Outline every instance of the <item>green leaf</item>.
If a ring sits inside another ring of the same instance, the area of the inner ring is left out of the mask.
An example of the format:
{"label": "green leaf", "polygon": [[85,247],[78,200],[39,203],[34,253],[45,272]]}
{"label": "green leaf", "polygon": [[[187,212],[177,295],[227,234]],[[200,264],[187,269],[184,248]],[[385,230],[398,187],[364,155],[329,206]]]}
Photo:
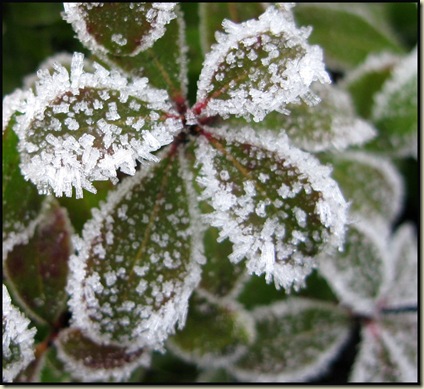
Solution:
{"label": "green leaf", "polygon": [[238,358],[254,338],[254,324],[249,314],[242,310],[240,306],[231,300],[219,301],[212,301],[204,297],[200,294],[195,294],[191,297],[187,320],[185,327],[174,335],[168,341],[168,346],[175,354],[188,361],[204,367],[219,367],[224,366]]}
{"label": "green leaf", "polygon": [[225,18],[239,24],[247,20],[259,17],[263,13],[264,9],[263,4],[254,2],[246,3],[235,3],[223,2],[219,3],[205,2],[200,2],[199,7],[200,24],[199,28],[201,35],[201,44],[204,55],[209,51],[213,43],[216,43],[215,36],[215,32],[222,30],[222,23]]}
{"label": "green leaf", "polygon": [[195,152],[199,170],[198,182],[203,188],[202,200],[206,200],[215,210],[205,217],[211,225],[220,229],[219,241],[229,238],[233,245],[233,251],[229,258],[234,264],[245,258],[248,271],[259,275],[265,272],[267,283],[273,279],[277,288],[282,286],[287,289],[303,285],[304,278],[312,269],[315,263],[313,259],[320,251],[342,244],[347,206],[335,182],[329,177],[330,171],[311,156],[291,146],[286,136],[264,133],[259,139],[249,127],[239,131],[223,128],[199,137]]}
{"label": "green leaf", "polygon": [[187,49],[185,39],[185,30],[184,19],[178,4],[175,10],[177,18],[172,20],[167,26],[163,37],[157,40],[152,47],[142,51],[133,56],[124,56],[114,55],[110,53],[99,56],[107,63],[113,66],[117,66],[133,77],[145,76],[149,79],[149,83],[154,87],[167,90],[173,100],[182,105],[187,94]]}
{"label": "green leaf", "polygon": [[195,199],[186,183],[190,179],[177,153],[172,148],[170,153],[159,163],[122,182],[117,190],[109,194],[107,201],[97,210],[93,211],[93,218],[85,225],[81,239],[75,239],[77,255],[70,258],[71,275],[68,281],[67,291],[71,295],[70,306],[75,324],[96,341],[134,348],[147,346],[157,348],[174,329],[175,324],[183,325],[186,317],[188,300],[200,277],[199,263],[204,260],[199,246],[201,241],[201,229],[194,221]]}
{"label": "green leaf", "polygon": [[369,149],[378,151],[390,156],[417,156],[418,148],[418,82],[417,49],[415,49],[394,68],[391,77],[384,84],[382,88],[375,97],[375,104],[372,111],[372,119],[378,131],[378,137],[368,145]]}
{"label": "green leaf", "polygon": [[64,3],[64,10],[63,17],[67,22],[71,23],[81,42],[94,52],[104,52],[122,56],[134,56],[139,52],[152,46],[155,41],[164,35],[166,25],[176,16],[173,10],[176,3]]}
{"label": "green leaf", "polygon": [[206,118],[218,115],[226,119],[230,115],[241,116],[259,122],[271,111],[281,111],[287,104],[299,102],[301,98],[312,104],[309,87],[313,81],[329,82],[329,77],[324,68],[321,49],[317,46],[308,46],[307,39],[311,29],[296,29],[289,6],[280,8],[271,6],[256,20],[250,20],[238,25],[228,20],[223,22],[225,33],[217,33],[217,42],[206,56],[198,84],[197,103],[193,109],[194,113]]}
{"label": "green leaf", "polygon": [[355,312],[366,315],[373,314],[384,280],[387,263],[387,244],[389,235],[388,226],[382,223],[377,223],[363,218],[356,219],[347,232],[346,241],[343,251],[335,251],[319,258],[320,264],[319,271],[326,279],[341,302],[351,307]]}
{"label": "green leaf", "polygon": [[418,327],[416,314],[396,316],[395,315],[381,323],[372,321],[363,327],[362,332],[362,338],[359,351],[352,370],[349,381],[352,382],[393,382],[395,383],[418,382],[417,345],[417,333]]}
{"label": "green leaf", "polygon": [[397,53],[403,51],[386,21],[383,9],[385,4],[342,4],[329,4],[309,3],[307,4],[299,4],[294,10],[296,20],[302,25],[309,25],[314,28],[310,38],[311,43],[320,45],[324,50],[326,61],[332,68],[343,70],[351,69],[364,61],[369,54],[387,51]]}
{"label": "green leaf", "polygon": [[377,218],[391,222],[395,220],[399,215],[403,205],[404,195],[404,185],[402,177],[394,165],[388,159],[368,153],[351,151],[329,155],[324,155],[319,159],[323,162],[330,162],[333,167],[333,172],[332,176],[338,183],[342,191],[344,196],[350,203],[350,210],[351,214],[355,214],[371,220]]}
{"label": "green leaf", "polygon": [[72,252],[71,237],[72,231],[66,211],[53,199],[49,198],[45,202],[33,235],[29,239],[27,243],[16,245],[8,254],[4,264],[4,271],[12,291],[26,310],[27,314],[42,323],[46,322],[54,326],[61,313],[66,309],[67,296],[65,290],[68,272],[68,259]]}
{"label": "green leaf", "polygon": [[64,363],[65,368],[72,376],[84,382],[103,381],[122,381],[128,378],[133,370],[140,366],[147,367],[150,363],[150,353],[144,349],[129,351],[125,347],[103,344],[98,344],[86,336],[78,328],[69,328],[61,331],[55,342],[59,359]]}
{"label": "green leaf", "polygon": [[49,383],[69,383],[73,381],[71,374],[66,371],[63,362],[60,361],[57,354],[57,347],[50,347],[45,353],[43,357],[42,365],[40,369],[38,382]]}
{"label": "green leaf", "polygon": [[204,243],[206,263],[202,268],[202,278],[199,287],[204,291],[206,291],[214,296],[220,297],[224,297],[228,295],[232,295],[239,284],[241,279],[245,277],[245,267],[241,264],[235,264],[230,262],[228,258],[232,252],[232,243],[227,239],[218,243],[218,237],[219,231],[215,228],[211,227],[206,230],[204,237]]}
{"label": "green leaf", "polygon": [[384,83],[390,76],[394,67],[399,60],[399,56],[390,53],[384,52],[376,54],[370,54],[365,61],[348,73],[341,83],[344,88],[349,91],[357,113],[364,118],[369,119],[371,115],[375,95],[382,87]]}
{"label": "green leaf", "polygon": [[3,258],[6,258],[7,254],[15,245],[26,241],[33,231],[44,197],[39,195],[34,185],[24,180],[19,166],[20,158],[18,151],[18,138],[16,134],[12,129],[16,121],[16,118],[19,113],[15,113],[19,106],[22,92],[18,91],[13,95],[6,97],[3,101],[3,112],[2,153],[2,199],[3,221]]}
{"label": "green leaf", "polygon": [[291,299],[255,309],[252,314],[255,319],[257,336],[255,341],[244,355],[228,370],[243,382],[249,381],[260,382],[299,382],[318,376],[324,372],[329,366],[347,340],[349,333],[349,319],[345,312],[335,305],[309,299],[291,298]]}
{"label": "green leaf", "polygon": [[2,318],[2,354],[3,382],[12,382],[19,372],[26,368],[34,357],[34,351],[33,349],[35,330],[34,328],[28,329],[30,322],[16,307],[12,305],[10,296],[6,287],[3,284],[2,295],[3,293]]}
{"label": "green leaf", "polygon": [[18,117],[14,128],[20,138],[23,175],[36,184],[40,193],[49,193],[53,190],[56,196],[72,196],[72,187],[75,187],[77,198],[82,198],[82,188],[92,192],[96,191],[91,181],[105,180],[110,179],[116,183],[118,169],[127,174],[134,174],[136,161],[158,161],[151,153],[172,142],[174,134],[182,128],[181,120],[172,109],[166,92],[153,89],[147,85],[147,79],[137,79],[130,82],[116,71],[109,72],[98,64],[93,64],[95,72],[85,72],[82,54],[75,53],[72,61],[70,76],[65,67],[57,64],[52,75],[46,69],[39,72],[39,80],[36,85],[37,93],[28,97],[25,106],[25,114]]}
{"label": "green leaf", "polygon": [[392,236],[390,241],[387,271],[384,284],[382,288],[380,299],[380,305],[390,309],[394,309],[406,307],[417,306],[419,286],[418,283],[418,248],[416,231],[414,226],[410,223],[403,223],[395,232]]}
{"label": "green leaf", "polygon": [[[273,112],[267,115],[263,121],[249,125],[258,131],[259,137],[262,129],[280,132],[285,131],[294,145],[307,151],[316,152],[331,150],[342,150],[353,145],[361,145],[374,137],[376,132],[368,123],[357,117],[354,107],[349,95],[341,89],[332,85],[314,83],[310,88],[318,102],[315,106],[305,102],[287,104],[285,114]],[[232,119],[226,122],[239,127],[246,122],[242,119]]]}

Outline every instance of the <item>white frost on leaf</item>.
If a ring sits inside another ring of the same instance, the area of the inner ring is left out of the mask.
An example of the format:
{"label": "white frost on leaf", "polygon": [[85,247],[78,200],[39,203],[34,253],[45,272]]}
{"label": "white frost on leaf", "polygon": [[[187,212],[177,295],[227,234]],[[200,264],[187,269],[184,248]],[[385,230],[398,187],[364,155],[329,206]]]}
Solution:
{"label": "white frost on leaf", "polygon": [[143,347],[149,347],[161,350],[165,339],[175,331],[176,324],[183,326],[186,318],[189,297],[200,280],[200,265],[204,260],[200,246],[201,231],[196,224],[191,222],[191,204],[188,200],[191,196],[182,178],[176,155],[173,160],[164,159],[157,165],[153,165],[122,182],[116,191],[110,193],[106,202],[97,210],[93,210],[93,218],[85,224],[81,238],[75,238],[74,244],[78,254],[70,257],[70,275],[68,279],[67,290],[71,297],[69,303],[75,326],[82,329],[96,342],[126,346],[131,350]]}
{"label": "white frost on leaf", "polygon": [[[121,382],[127,380],[136,368],[142,366],[148,368],[151,363],[151,353],[147,350],[138,350],[131,352],[125,352],[125,349],[121,349],[108,346],[104,347],[100,345],[95,346],[94,342],[84,337],[75,337],[74,333],[78,333],[78,330],[74,328],[68,328],[61,331],[58,337],[55,341],[58,357],[65,364],[65,370],[69,372],[73,377],[84,382],[102,381],[109,382]],[[87,341],[92,352],[90,356],[90,348],[84,351],[84,346]],[[66,348],[68,341],[70,344],[71,352]],[[76,351],[72,352],[73,346]],[[99,357],[95,354],[101,354]]]}
{"label": "white frost on leaf", "polygon": [[330,253],[324,253],[319,259],[319,270],[343,304],[350,306],[355,312],[367,315],[373,315],[376,311],[376,300],[380,293],[386,272],[387,250],[389,231],[385,223],[372,222],[362,219],[354,222],[347,232],[344,250],[340,252],[335,250]]}
{"label": "white frost on leaf", "polygon": [[[149,48],[160,38],[164,35],[167,24],[176,17],[174,10],[177,3],[168,3],[154,2],[152,3],[128,3],[128,12],[140,15],[141,18],[135,19],[138,23],[150,25],[147,30],[140,38],[139,43],[131,53],[126,55],[134,56],[143,51]],[[96,53],[106,54],[110,51],[104,46],[96,41],[96,36],[88,31],[87,24],[87,11],[97,7],[103,7],[104,3],[64,3],[64,11],[62,15],[65,21],[71,24],[79,39],[86,47]],[[112,54],[125,55],[119,52],[119,47],[125,47],[128,43],[128,39],[118,32],[111,35],[111,41],[118,46]]]}
{"label": "white frost on leaf", "polygon": [[380,299],[380,304],[393,309],[411,306],[417,306],[418,296],[418,249],[416,233],[412,224],[405,224],[400,226],[391,239],[388,249],[387,271]]}
{"label": "white frost on leaf", "polygon": [[[249,127],[237,132],[225,129],[213,130],[213,136],[218,135],[216,143],[200,136],[196,153],[196,159],[200,169],[198,181],[203,188],[202,200],[206,200],[215,210],[205,217],[211,225],[220,229],[219,241],[228,237],[233,244],[233,251],[229,258],[234,263],[247,259],[246,265],[249,272],[259,275],[265,273],[267,282],[273,279],[277,288],[282,287],[288,289],[292,286],[298,288],[315,265],[312,254],[333,247],[340,247],[343,243],[347,209],[347,205],[335,181],[330,178],[330,169],[322,165],[313,157],[289,145],[287,136],[264,133],[259,139]],[[230,171],[231,180],[227,181],[222,179],[221,170]],[[266,175],[260,173],[272,174],[272,178],[266,179]],[[241,152],[245,154],[233,156]]]}
{"label": "white frost on leaf", "polygon": [[228,366],[228,371],[242,381],[253,382],[302,382],[318,377],[326,372],[333,360],[337,357],[338,353],[349,338],[348,316],[342,309],[334,305],[317,300],[301,298],[290,298],[285,301],[280,301],[267,306],[258,307],[252,313],[256,323],[257,338],[247,351],[235,364]]}
{"label": "white frost on leaf", "polygon": [[152,153],[173,140],[174,136],[182,127],[181,121],[175,117],[166,92],[149,87],[146,78],[136,79],[129,82],[116,71],[109,71],[94,62],[95,72],[86,72],[83,67],[84,59],[83,54],[75,53],[72,60],[70,76],[65,67],[56,63],[55,70],[51,75],[47,70],[39,70],[39,80],[36,84],[36,93],[29,92],[24,109],[24,115],[18,117],[17,124],[14,128],[20,138],[21,168],[24,177],[36,184],[41,194],[49,194],[52,190],[56,196],[72,196],[72,187],[75,187],[77,199],[83,197],[82,188],[95,193],[92,181],[112,179],[116,183],[116,171],[120,169],[127,174],[134,174],[136,161],[158,161]]}
{"label": "white frost on leaf", "polygon": [[16,307],[12,305],[11,299],[8,291],[5,285],[3,285],[2,294],[3,294],[2,317],[2,331],[3,337],[2,343],[3,357],[2,361],[3,369],[3,381],[8,382],[12,382],[17,375],[34,359],[34,337],[36,332],[35,328],[28,329],[30,322]]}
{"label": "white frost on leaf", "polygon": [[226,20],[222,23],[226,33],[217,34],[217,42],[206,56],[198,83],[197,104],[194,108],[203,115],[209,116],[220,115],[225,118],[232,114],[259,122],[271,111],[284,109],[286,104],[299,102],[301,98],[312,104],[310,85],[315,81],[326,83],[331,82],[324,67],[322,50],[317,46],[311,46],[306,43],[311,30],[310,28],[297,28],[289,9],[281,10],[270,6],[257,20],[253,19],[240,24]]}

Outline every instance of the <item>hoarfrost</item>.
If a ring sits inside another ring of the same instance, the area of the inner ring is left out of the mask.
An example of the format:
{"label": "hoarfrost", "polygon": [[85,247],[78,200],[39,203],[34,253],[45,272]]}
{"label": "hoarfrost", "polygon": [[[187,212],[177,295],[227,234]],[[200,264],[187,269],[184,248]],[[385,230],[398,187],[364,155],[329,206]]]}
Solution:
{"label": "hoarfrost", "polygon": [[160,38],[164,35],[167,24],[176,17],[174,10],[176,3],[131,3],[127,5],[131,8],[131,22],[121,20],[119,14],[115,14],[115,22],[118,26],[103,26],[97,27],[117,31],[120,27],[131,39],[131,35],[119,23],[131,24],[136,23],[144,27],[141,34],[137,37],[139,41],[132,51],[128,53],[127,45],[134,39],[130,41],[122,34],[118,32],[111,34],[109,43],[114,43],[113,49],[107,48],[105,44],[93,33],[88,32],[94,27],[89,28],[89,12],[95,7],[103,7],[104,3],[64,3],[64,11],[62,15],[64,20],[71,24],[79,39],[86,47],[96,53],[104,54],[109,53],[116,55],[127,55],[134,56],[143,51],[149,48]]}
{"label": "hoarfrost", "polygon": [[[116,171],[120,169],[127,174],[134,174],[136,161],[158,161],[152,153],[172,141],[175,134],[183,128],[180,120],[170,117],[151,122],[139,117],[138,127],[133,129],[120,122],[121,118],[132,114],[136,116],[154,114],[159,118],[158,111],[172,116],[173,112],[166,92],[150,88],[146,79],[135,79],[131,83],[114,71],[109,72],[98,64],[94,64],[95,73],[83,72],[83,55],[75,53],[71,65],[71,77],[63,66],[57,65],[54,74],[43,73],[36,85],[36,98],[28,98],[24,108],[24,115],[20,116],[14,129],[20,138],[22,157],[21,169],[24,177],[36,184],[40,194],[47,194],[53,191],[56,196],[72,196],[72,187],[75,187],[77,198],[83,197],[82,188],[95,193],[92,181],[111,179],[116,182]],[[133,111],[119,102],[122,95],[144,108],[142,111]],[[100,114],[104,104],[109,108],[105,117],[98,119],[96,124],[87,124],[87,117]],[[58,127],[58,119],[73,133],[72,135]],[[138,134],[143,131],[143,138]]]}
{"label": "hoarfrost", "polygon": [[[82,238],[75,237],[75,244],[78,254],[71,257],[67,290],[71,297],[69,303],[75,326],[82,329],[96,342],[125,346],[132,350],[145,346],[161,350],[163,342],[175,329],[176,324],[183,325],[188,307],[188,299],[200,279],[200,264],[204,261],[199,243],[201,229],[191,222],[191,210],[186,196],[193,197],[185,186],[181,174],[186,177],[176,160],[178,155],[163,160],[160,164],[152,166],[123,181],[116,191],[110,193],[106,202],[99,209],[93,211],[93,217],[84,227]],[[128,313],[128,317],[122,317],[117,301],[134,303],[134,308]],[[110,245],[106,238],[107,218],[112,218],[114,239]],[[121,239],[115,239],[119,236],[134,236],[133,245],[128,245]],[[134,224],[121,218],[124,211],[133,216]],[[106,314],[101,310],[108,303],[113,311]],[[166,203],[172,203],[175,211],[165,210]],[[94,248],[100,245],[102,253]],[[137,201],[142,196],[143,202]],[[177,187],[179,195],[175,196]]]}
{"label": "hoarfrost", "polygon": [[[245,257],[247,261],[246,265],[249,272],[260,275],[265,272],[267,283],[273,279],[276,286],[288,289],[293,285],[297,288],[302,285],[305,277],[315,265],[311,252],[339,246],[343,243],[347,206],[336,184],[329,176],[330,170],[312,157],[290,146],[285,135],[276,138],[275,134],[268,133],[259,138],[248,127],[239,131],[213,130],[213,134],[218,136],[218,144],[200,137],[196,156],[200,170],[198,182],[204,189],[201,198],[207,200],[215,210],[206,216],[207,220],[211,225],[220,229],[219,242],[228,237],[233,244],[233,252],[229,257],[232,262],[237,263]],[[271,174],[269,165],[273,163],[278,164],[272,173],[272,184],[263,189],[257,177],[261,172]],[[230,172],[231,181],[228,183],[219,176],[221,169]],[[306,224],[306,214],[319,219],[319,224]],[[304,210],[293,211],[293,202],[298,198],[298,204],[303,203]],[[280,200],[285,212],[275,207],[275,200]],[[264,217],[266,211],[268,217],[259,224],[256,217]],[[246,143],[244,155],[238,155]],[[318,232],[318,241],[314,238]]]}
{"label": "hoarfrost", "polygon": [[[198,112],[208,116],[220,115],[224,118],[231,114],[248,118],[253,117],[254,121],[259,122],[271,111],[283,109],[286,104],[298,102],[311,93],[309,87],[313,81],[328,83],[330,79],[325,71],[322,59],[322,50],[317,46],[310,46],[305,42],[311,31],[310,28],[296,28],[289,9],[279,10],[270,6],[257,20],[250,20],[238,25],[226,19],[223,23],[226,33],[217,35],[218,43],[213,46],[211,52],[207,54],[199,80],[197,97],[198,105],[194,107]],[[239,68],[250,69],[249,72],[238,72]]]}
{"label": "hoarfrost", "polygon": [[3,380],[6,382],[12,382],[19,372],[28,366],[30,362],[34,359],[34,337],[36,332],[35,328],[27,329],[30,322],[17,308],[12,305],[11,299],[8,290],[4,284],[2,290],[3,297],[2,316],[2,330],[3,370]]}

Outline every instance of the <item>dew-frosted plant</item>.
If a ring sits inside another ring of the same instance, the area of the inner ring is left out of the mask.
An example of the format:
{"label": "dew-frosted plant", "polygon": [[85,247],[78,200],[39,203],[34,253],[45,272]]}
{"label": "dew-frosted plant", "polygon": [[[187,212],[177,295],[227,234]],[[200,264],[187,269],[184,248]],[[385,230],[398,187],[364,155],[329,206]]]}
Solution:
{"label": "dew-frosted plant", "polygon": [[[416,241],[414,228],[408,223],[392,233],[404,205],[404,181],[396,165],[417,153],[417,50],[408,51],[395,35],[387,16],[389,5],[312,5],[241,3],[64,3],[63,19],[70,24],[87,53],[59,54],[44,62],[35,76],[26,77],[24,85],[3,99],[3,289],[3,380],[20,382],[113,381],[157,382],[210,381],[306,381],[323,375],[352,340],[352,325],[361,323],[363,339],[349,378],[353,381],[417,381],[416,304]],[[328,17],[355,30],[356,37],[345,35],[332,39],[326,38]],[[179,376],[179,366],[192,366],[189,378]],[[200,28],[189,21],[198,8]],[[352,51],[343,49],[343,39],[352,39]],[[11,302],[6,285],[14,303],[29,317],[24,319]]]}

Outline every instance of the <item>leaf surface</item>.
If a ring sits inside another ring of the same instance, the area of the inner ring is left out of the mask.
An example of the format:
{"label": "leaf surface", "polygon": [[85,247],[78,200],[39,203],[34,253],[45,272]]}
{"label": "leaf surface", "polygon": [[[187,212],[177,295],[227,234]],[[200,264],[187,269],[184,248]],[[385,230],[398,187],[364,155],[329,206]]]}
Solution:
{"label": "leaf surface", "polygon": [[222,301],[212,301],[201,296],[201,294],[194,294],[191,300],[187,320],[185,327],[170,338],[168,344],[171,350],[177,355],[188,361],[204,367],[217,367],[224,366],[239,357],[246,348],[247,345],[251,343],[254,337],[254,326],[253,321],[250,316],[235,303],[230,300]]}
{"label": "leaf surface", "polygon": [[217,34],[217,42],[206,56],[198,84],[197,103],[193,109],[195,113],[207,117],[218,115],[225,118],[231,115],[242,116],[257,122],[262,120],[269,112],[282,109],[289,103],[299,102],[301,97],[312,104],[313,100],[309,98],[312,81],[329,82],[329,78],[324,69],[321,49],[317,46],[309,46],[306,42],[310,29],[297,29],[288,10],[283,11],[274,7],[270,7],[256,20],[251,20],[238,24],[225,20],[224,25],[225,33]]}
{"label": "leaf surface", "polygon": [[240,380],[252,382],[299,382],[318,376],[324,372],[348,338],[349,332],[349,324],[348,317],[344,311],[334,305],[315,300],[292,298],[284,302],[278,302],[271,305],[256,308],[252,313],[255,319],[257,336],[255,341],[244,355],[228,370]]}
{"label": "leaf surface", "polygon": [[42,323],[46,322],[54,326],[57,320],[66,308],[67,296],[65,290],[68,272],[68,259],[72,252],[71,236],[72,230],[66,211],[52,198],[46,199],[33,235],[26,244],[16,245],[8,254],[4,264],[4,271],[12,291],[26,309],[28,315]]}
{"label": "leaf surface", "polygon": [[384,84],[381,90],[376,95],[371,117],[376,126],[379,131],[378,136],[375,140],[368,145],[369,149],[378,151],[390,156],[417,156],[418,148],[418,77],[417,50],[416,48],[395,67],[391,76]]}
{"label": "leaf surface", "polygon": [[175,3],[64,3],[63,19],[72,25],[82,43],[95,53],[99,51],[121,56],[132,56],[152,46],[156,40],[163,36],[166,25],[176,16],[173,10]]}
{"label": "leaf surface", "polygon": [[320,271],[341,301],[349,306],[358,313],[367,315],[374,313],[376,300],[379,296],[383,284],[386,271],[387,251],[387,244],[389,232],[386,224],[377,224],[365,219],[360,219],[350,226],[347,232],[345,245],[343,251],[335,251],[319,258],[320,264]]}
{"label": "leaf surface", "polygon": [[75,325],[83,330],[95,341],[134,348],[147,346],[159,348],[178,322],[180,327],[184,324],[190,295],[200,279],[199,262],[203,261],[200,246],[200,229],[193,220],[193,202],[178,155],[170,152],[160,163],[125,180],[116,191],[109,194],[107,202],[98,210],[93,211],[93,218],[85,225],[81,239],[76,239],[75,243],[78,255],[71,257],[70,267],[71,273],[67,288],[71,296],[70,307],[74,317]]}
{"label": "leaf surface", "polygon": [[277,137],[273,133],[264,134],[259,140],[249,127],[237,133],[223,129],[199,138],[198,146],[195,151],[199,170],[198,182],[203,188],[202,199],[207,201],[215,210],[205,217],[211,225],[220,229],[219,242],[227,238],[233,243],[233,251],[229,258],[234,264],[246,258],[248,271],[259,275],[265,272],[267,283],[273,279],[276,286],[288,289],[293,285],[298,288],[312,269],[314,262],[313,258],[321,251],[330,247],[340,245],[343,240],[346,208],[346,204],[336,184],[329,176],[329,170],[312,157],[289,145],[287,138],[283,136]]}
{"label": "leaf surface", "polygon": [[173,113],[165,92],[148,87],[146,79],[137,79],[129,83],[125,78],[116,71],[110,72],[94,63],[95,73],[85,72],[83,66],[83,55],[76,53],[73,58],[70,75],[64,67],[58,64],[52,75],[47,70],[39,72],[36,95],[29,97],[25,106],[25,115],[19,116],[15,129],[20,138],[22,163],[21,167],[24,175],[37,185],[40,193],[49,193],[53,190],[56,196],[71,196],[73,186],[79,199],[83,196],[82,189],[95,192],[91,181],[111,179],[115,183],[118,169],[127,174],[134,174],[136,161],[158,161],[152,152],[171,142],[176,132],[182,128],[182,123]]}
{"label": "leaf surface", "polygon": [[2,194],[3,228],[2,232],[3,240],[3,259],[5,259],[8,251],[12,249],[14,245],[27,241],[28,236],[32,234],[41,206],[44,197],[39,195],[34,185],[24,180],[19,166],[20,162],[20,156],[18,150],[18,135],[13,131],[13,127],[16,122],[16,118],[20,113],[26,93],[19,90],[12,95],[6,96],[3,102],[2,156]]}
{"label": "leaf surface", "polygon": [[7,287],[3,285],[2,293],[3,297],[2,314],[2,359],[3,381],[8,382],[12,382],[19,372],[28,366],[28,365],[34,357],[34,353],[33,346],[34,342],[35,328],[28,329],[30,322],[12,303]]}
{"label": "leaf surface", "polygon": [[61,332],[55,342],[57,349],[59,359],[64,363],[66,369],[74,377],[84,382],[101,381],[122,381],[128,378],[133,370],[139,366],[143,366],[147,367],[150,363],[150,354],[147,350],[139,349],[141,350],[128,351],[123,347],[111,345],[100,345],[84,335],[78,328],[69,328]]}
{"label": "leaf surface", "polygon": [[371,220],[377,218],[391,222],[399,215],[404,201],[404,185],[402,177],[394,165],[389,159],[382,157],[378,157],[370,153],[348,151],[331,155],[327,154],[319,158],[323,162],[331,162],[333,169],[333,177],[338,183],[346,199],[351,202],[350,207],[350,212],[364,218]]}

